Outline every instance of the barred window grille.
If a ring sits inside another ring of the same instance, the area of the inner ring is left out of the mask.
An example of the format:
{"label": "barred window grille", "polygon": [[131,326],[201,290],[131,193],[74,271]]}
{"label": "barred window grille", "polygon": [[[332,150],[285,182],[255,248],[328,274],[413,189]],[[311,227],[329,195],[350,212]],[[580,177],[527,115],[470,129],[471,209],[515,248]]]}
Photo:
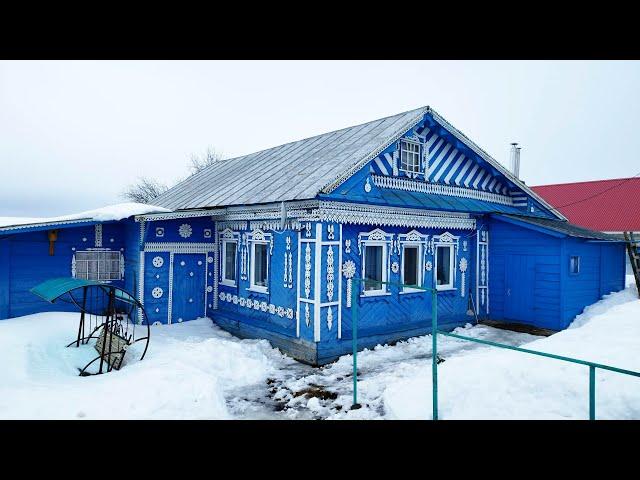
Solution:
{"label": "barred window grille", "polygon": [[420,144],[403,140],[401,143],[401,147],[400,151],[401,155],[401,170],[410,173],[420,173]]}
{"label": "barred window grille", "polygon": [[88,280],[99,281],[122,280],[122,272],[121,263],[123,259],[119,251],[78,251],[75,255],[75,278]]}

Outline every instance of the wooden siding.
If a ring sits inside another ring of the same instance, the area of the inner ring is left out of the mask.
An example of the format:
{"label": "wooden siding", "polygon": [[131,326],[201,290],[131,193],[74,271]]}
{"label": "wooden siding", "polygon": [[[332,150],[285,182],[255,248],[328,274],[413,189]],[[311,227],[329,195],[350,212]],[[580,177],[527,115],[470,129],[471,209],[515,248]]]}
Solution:
{"label": "wooden siding", "polygon": [[490,319],[525,323],[544,328],[559,329],[560,309],[560,284],[561,280],[559,259],[561,239],[495,219],[491,224],[491,241],[489,249],[490,261],[489,273]]}
{"label": "wooden siding", "polygon": [[[31,293],[30,289],[44,280],[56,277],[71,277],[71,267],[74,251],[95,247],[95,226],[84,226],[80,227],[58,228],[58,238],[54,245],[54,255],[50,257],[48,235],[46,230],[15,234],[0,241],[4,246],[2,250],[9,260],[0,264],[0,281],[6,286],[0,290],[5,291],[4,296],[8,296],[8,301],[4,307],[0,307],[0,318],[9,318],[47,311],[77,311],[73,305],[62,302],[48,303]],[[103,224],[102,238],[103,247],[118,251],[124,247],[121,225],[115,222]],[[122,285],[122,282],[114,281],[115,285]]]}
{"label": "wooden siding", "polygon": [[[563,239],[565,254],[561,260],[561,267],[563,287],[563,303],[560,328],[566,328],[576,316],[581,313],[585,307],[598,301],[604,295],[624,289],[624,246],[620,244],[610,244],[595,242],[591,242],[570,238]],[[578,274],[570,274],[570,256],[580,256],[580,269]]]}

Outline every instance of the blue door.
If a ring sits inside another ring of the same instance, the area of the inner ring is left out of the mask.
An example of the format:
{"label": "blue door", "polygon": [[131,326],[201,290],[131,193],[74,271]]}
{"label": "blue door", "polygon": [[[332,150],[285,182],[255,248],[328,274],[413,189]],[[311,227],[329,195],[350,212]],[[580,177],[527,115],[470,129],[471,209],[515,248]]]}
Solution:
{"label": "blue door", "polygon": [[174,254],[173,271],[172,310],[172,323],[191,320],[205,316],[206,264],[206,254]]}
{"label": "blue door", "polygon": [[535,323],[535,319],[533,307],[534,267],[535,258],[527,255],[507,255],[505,265],[505,317],[506,319],[524,323]]}

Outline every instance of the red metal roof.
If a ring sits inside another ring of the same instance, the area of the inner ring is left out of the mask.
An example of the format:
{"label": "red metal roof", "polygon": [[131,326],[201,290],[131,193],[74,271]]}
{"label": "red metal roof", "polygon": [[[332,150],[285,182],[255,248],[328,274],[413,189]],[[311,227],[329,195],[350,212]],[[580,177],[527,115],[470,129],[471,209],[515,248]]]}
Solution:
{"label": "red metal roof", "polygon": [[610,232],[633,231],[640,231],[640,178],[626,178],[537,186],[531,187],[534,191],[568,218],[569,222],[589,229]]}

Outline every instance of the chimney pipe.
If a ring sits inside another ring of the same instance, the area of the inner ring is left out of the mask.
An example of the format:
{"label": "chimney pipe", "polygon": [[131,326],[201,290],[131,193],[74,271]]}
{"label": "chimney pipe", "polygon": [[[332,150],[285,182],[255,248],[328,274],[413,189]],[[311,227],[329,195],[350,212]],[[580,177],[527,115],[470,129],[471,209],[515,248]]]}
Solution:
{"label": "chimney pipe", "polygon": [[511,143],[511,150],[510,167],[511,171],[516,178],[519,178],[520,162],[520,153],[521,147],[517,147],[517,142],[513,142],[515,143]]}

